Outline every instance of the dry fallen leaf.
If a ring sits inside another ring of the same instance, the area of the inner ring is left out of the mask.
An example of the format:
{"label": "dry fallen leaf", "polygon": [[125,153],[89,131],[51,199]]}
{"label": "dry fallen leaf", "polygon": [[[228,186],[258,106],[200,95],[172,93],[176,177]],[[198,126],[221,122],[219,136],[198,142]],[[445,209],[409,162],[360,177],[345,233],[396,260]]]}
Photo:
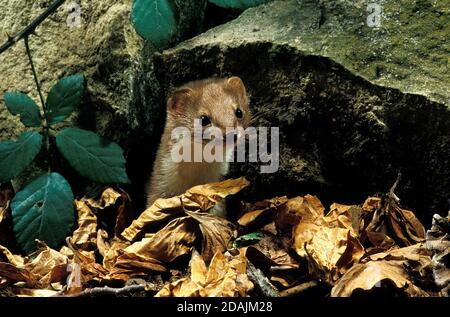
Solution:
{"label": "dry fallen leaf", "polygon": [[[131,223],[133,216],[132,209],[130,204],[131,200],[129,196],[126,192],[121,189],[106,188],[101,194],[99,198],[84,198],[80,200],[97,215],[102,216],[111,216],[115,217],[115,222],[114,231],[117,236]],[[107,213],[111,213],[112,211],[112,215]]]}
{"label": "dry fallen leaf", "polygon": [[68,263],[68,258],[64,255],[57,251],[52,249],[40,241],[38,250],[26,258],[24,267],[25,269],[39,278],[39,282],[44,288],[49,286],[54,281],[58,280],[59,275],[60,275],[58,270],[52,270],[56,267],[62,266],[64,269]]}
{"label": "dry fallen leaf", "polygon": [[353,205],[344,205],[336,203],[333,203],[330,208],[330,212],[323,218],[327,223],[333,227],[344,228],[349,229],[353,236],[357,237],[359,234],[359,228],[362,210],[361,211],[361,207]]}
{"label": "dry fallen leaf", "polygon": [[365,234],[368,240],[374,246],[366,249],[366,254],[372,254],[381,252],[386,251],[392,248],[396,245],[394,240],[392,239],[384,233],[380,232],[366,232]]}
{"label": "dry fallen leaf", "polygon": [[276,223],[279,229],[286,231],[292,225],[293,248],[300,257],[307,259],[311,272],[332,284],[349,268],[360,260],[364,254],[364,249],[357,238],[357,222],[353,218],[358,218],[359,212],[357,206],[348,206],[337,204],[333,204],[329,213],[324,217],[324,208],[320,201],[314,196],[308,195],[304,197],[297,197],[290,199],[286,205],[280,211],[277,216]]}
{"label": "dry fallen leaf", "polygon": [[248,278],[246,272],[246,260],[245,256],[242,252],[236,256],[227,255],[217,252],[212,259],[208,268],[199,253],[193,252],[192,259],[190,265],[192,275],[188,278],[183,278],[165,286],[155,295],[158,297],[166,297],[170,296],[181,297],[191,296],[200,297],[224,297],[247,296],[253,288],[253,284]]}
{"label": "dry fallen leaf", "polygon": [[93,208],[104,209],[115,204],[116,204],[117,200],[121,197],[121,194],[115,190],[111,188],[106,188],[102,193],[99,199],[90,198],[88,199],[84,199],[87,205]]}
{"label": "dry fallen leaf", "polygon": [[[68,261],[67,257],[57,251],[50,248],[43,243],[39,241],[39,248],[32,254],[25,258],[22,258],[18,256],[9,256],[10,263],[0,262],[0,276],[10,282],[25,282],[28,287],[33,288],[46,288],[51,286],[49,285],[60,278],[60,269],[65,267]],[[4,253],[10,253],[6,248],[2,248]]]}
{"label": "dry fallen leaf", "polygon": [[422,243],[412,246],[399,249],[395,249],[389,252],[372,255],[362,263],[356,264],[342,276],[342,278],[336,283],[331,292],[331,296],[338,297],[347,297],[352,295],[355,290],[370,290],[376,287],[381,287],[381,282],[387,280],[400,290],[404,291],[407,296],[428,296],[428,294],[413,283],[413,278],[407,268],[414,267],[420,275],[421,269],[430,263],[431,259]]}
{"label": "dry fallen leaf", "polygon": [[303,196],[305,197],[300,196],[289,199],[286,204],[282,205],[277,212],[274,220],[277,228],[281,232],[291,232],[293,227],[295,227],[300,221],[309,221],[314,222],[317,218],[322,219],[325,209],[319,199],[315,196],[309,195]]}
{"label": "dry fallen leaf", "polygon": [[157,260],[149,257],[142,257],[136,254],[132,253],[124,253],[117,258],[106,279],[126,281],[133,277],[146,276],[150,273],[161,272],[167,271],[163,264]]}
{"label": "dry fallen leaf", "polygon": [[294,235],[294,248],[298,255],[309,260],[312,270],[319,274],[319,276],[333,284],[346,270],[359,261],[364,254],[364,249],[356,238],[352,236],[351,231],[345,228],[328,227],[323,225],[309,222],[302,222],[295,228]]}
{"label": "dry fallen leaf", "polygon": [[115,235],[120,235],[120,234],[124,229],[130,225],[134,217],[133,216],[131,205],[130,206],[131,199],[127,193],[123,191],[121,191],[120,201],[120,205],[118,206],[117,211],[116,223],[114,229]]}
{"label": "dry fallen leaf", "polygon": [[243,215],[238,219],[238,223],[242,226],[247,227],[258,225],[262,225],[266,217],[269,223],[273,217],[273,213],[284,204],[288,201],[287,196],[282,197],[277,197],[261,201],[254,204],[248,204],[244,205]]}
{"label": "dry fallen leaf", "polygon": [[99,234],[98,244],[100,253],[103,255],[103,266],[107,269],[111,269],[114,265],[118,257],[124,252],[121,251],[130,245],[130,243],[122,240],[115,237],[110,242],[105,242],[104,238]]}
{"label": "dry fallen leaf", "polygon": [[406,246],[425,241],[425,230],[423,226],[417,218],[411,211],[395,206],[392,208],[395,210],[389,210],[389,222],[392,228],[396,234],[396,237],[400,239],[404,246]]}
{"label": "dry fallen leaf", "polygon": [[9,206],[10,201],[9,200],[3,205],[4,206],[0,205],[0,223],[1,223],[6,219]]}
{"label": "dry fallen leaf", "polygon": [[232,240],[236,238],[237,234],[235,227],[232,223],[223,218],[206,213],[190,212],[185,212],[198,222],[202,235],[202,248],[201,255],[208,264],[216,252],[224,252],[230,245]]}
{"label": "dry fallen leaf", "polygon": [[286,250],[281,249],[275,250],[261,247],[261,245],[246,247],[245,254],[248,260],[268,278],[272,282],[279,284],[283,287],[289,287],[297,280],[285,272],[287,270],[294,270],[299,268],[298,263],[293,260]]}
{"label": "dry fallen leaf", "polygon": [[231,179],[220,182],[196,186],[190,189],[184,194],[174,197],[166,199],[157,199],[153,205],[146,210],[127,228],[122,233],[122,237],[131,242],[136,241],[137,238],[143,235],[143,231],[150,232],[156,232],[164,226],[171,220],[178,216],[183,215],[185,210],[190,211],[206,211],[214,206],[218,202],[227,196],[238,192],[243,188],[247,186],[249,181],[242,177],[235,179]]}
{"label": "dry fallen leaf", "polygon": [[27,270],[23,268],[17,267],[9,263],[0,262],[0,278],[8,283],[25,282],[26,285],[31,288],[39,288],[38,281],[38,277],[31,273]]}
{"label": "dry fallen leaf", "polygon": [[407,246],[425,241],[425,230],[423,226],[414,214],[408,210],[400,208],[399,203],[399,199],[392,193],[383,198],[379,198],[371,197],[367,199],[362,208],[366,219],[370,216],[370,220],[366,220],[363,226],[363,230],[367,232],[381,232],[386,234],[396,242],[400,246]]}
{"label": "dry fallen leaf", "polygon": [[133,221],[131,225],[122,232],[121,237],[131,242],[135,241],[138,237],[142,237],[144,235],[143,231],[150,232],[156,232],[162,228],[171,220],[184,214],[180,198],[181,197],[177,196],[166,199],[157,199],[154,204],[143,212],[137,219]]}
{"label": "dry fallen leaf", "polygon": [[196,225],[195,221],[189,216],[177,218],[170,222],[162,229],[157,232],[150,238],[144,238],[140,241],[134,243],[124,249],[124,253],[135,254],[141,257],[155,259],[161,262],[166,263],[171,262],[180,256],[191,252],[194,243],[196,239],[195,229]]}
{"label": "dry fallen leaf", "polygon": [[249,183],[243,178],[196,186],[179,196],[167,199],[159,199],[149,208],[122,233],[122,237],[133,243],[124,250],[125,253],[136,255],[141,258],[147,258],[156,260],[162,263],[170,263],[180,256],[191,252],[196,240],[202,238],[202,256],[208,263],[216,252],[226,250],[232,239],[236,237],[234,226],[227,220],[204,212],[212,207],[227,195],[236,193]]}
{"label": "dry fallen leaf", "polygon": [[72,255],[71,257],[72,263],[71,269],[75,268],[80,270],[82,282],[95,281],[101,281],[106,277],[109,272],[110,271],[100,264],[96,262],[95,251],[86,251],[78,248],[72,244],[69,238],[66,241],[66,242],[71,251]]}
{"label": "dry fallen leaf", "polygon": [[9,263],[13,265],[18,267],[23,266],[24,262],[24,258],[21,256],[12,254],[7,248],[0,245],[0,260],[3,260],[4,257],[8,262],[6,263]]}
{"label": "dry fallen leaf", "polygon": [[[201,211],[205,212],[212,208],[219,202],[229,195],[233,195],[237,193],[241,190],[249,185],[249,182],[243,177],[235,179],[229,179],[219,182],[211,183],[203,185],[196,186],[190,189],[182,195],[185,198],[189,201],[195,203],[192,205],[201,210],[196,210],[188,209],[191,211]],[[187,205],[191,205],[190,203],[184,204]]]}
{"label": "dry fallen leaf", "polygon": [[71,239],[71,242],[76,245],[80,248],[85,250],[89,250],[93,249],[96,245],[97,233],[97,218],[88,205],[85,201],[79,200],[75,200],[75,204],[78,215],[78,228],[74,232]]}

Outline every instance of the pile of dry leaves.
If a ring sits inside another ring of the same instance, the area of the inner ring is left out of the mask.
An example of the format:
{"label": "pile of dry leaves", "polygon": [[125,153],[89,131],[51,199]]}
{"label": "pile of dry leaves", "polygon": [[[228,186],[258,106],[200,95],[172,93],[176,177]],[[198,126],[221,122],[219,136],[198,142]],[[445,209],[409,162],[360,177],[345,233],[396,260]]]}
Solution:
{"label": "pile of dry leaves", "polygon": [[[244,177],[195,187],[176,197],[158,200],[133,221],[130,212],[128,195],[122,191],[108,188],[95,198],[75,200],[78,216],[78,227],[60,250],[53,250],[38,240],[39,250],[26,257],[11,253],[7,248],[0,246],[0,296],[99,296],[105,294],[147,296],[290,296],[308,292],[322,296],[348,296],[384,290],[396,295],[417,296],[448,296],[450,278],[448,269],[449,237],[449,218],[435,217],[432,228],[425,238],[425,230],[412,211],[400,208],[398,199],[392,191],[381,197],[370,197],[361,205],[348,206],[334,203],[327,212],[317,197],[309,195],[295,198],[277,197],[253,204],[243,204],[237,225],[206,212],[228,195],[235,194],[248,185]],[[8,217],[9,209],[7,200],[0,208],[0,225]],[[109,218],[116,222],[108,228],[102,219]]]}

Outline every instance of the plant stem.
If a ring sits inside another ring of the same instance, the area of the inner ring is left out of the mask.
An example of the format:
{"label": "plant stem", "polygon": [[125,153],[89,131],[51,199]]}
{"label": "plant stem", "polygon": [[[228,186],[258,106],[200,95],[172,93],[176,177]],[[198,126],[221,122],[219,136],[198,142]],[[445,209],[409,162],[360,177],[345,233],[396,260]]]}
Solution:
{"label": "plant stem", "polygon": [[27,54],[33,75],[34,79],[37,89],[42,106],[44,114],[42,117],[43,127],[43,131],[45,142],[46,149],[47,153],[47,159],[48,171],[50,172],[51,168],[50,161],[50,136],[49,127],[46,114],[47,110],[43,95],[42,94],[41,88],[33,62],[28,40],[29,40],[29,35],[24,37],[24,41],[26,49]]}
{"label": "plant stem", "polygon": [[66,0],[56,0],[40,15],[22,30],[12,36],[10,36],[6,42],[0,46],[0,54],[8,49],[23,38],[27,37],[34,32],[37,27],[50,15],[58,9]]}
{"label": "plant stem", "polygon": [[27,35],[24,39],[26,50],[29,61],[32,71],[35,83],[36,84],[40,99],[40,100],[45,113],[46,109],[44,99],[42,94],[39,82],[37,76],[32,58],[30,49],[29,46],[28,37]]}

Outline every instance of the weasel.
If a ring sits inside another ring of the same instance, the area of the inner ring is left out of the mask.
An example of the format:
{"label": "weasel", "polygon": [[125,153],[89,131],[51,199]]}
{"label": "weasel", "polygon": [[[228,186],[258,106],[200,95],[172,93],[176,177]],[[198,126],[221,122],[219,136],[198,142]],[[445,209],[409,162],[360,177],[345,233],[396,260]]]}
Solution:
{"label": "weasel", "polygon": [[[251,115],[245,86],[239,77],[231,77],[229,78],[212,78],[190,82],[176,89],[171,95],[167,102],[167,116],[164,130],[153,167],[153,171],[148,184],[147,193],[147,207],[151,206],[157,198],[169,198],[183,193],[190,188],[197,185],[220,181],[227,172],[229,163],[224,159],[219,162],[206,162],[203,158],[201,162],[188,161],[175,162],[170,154],[180,140],[172,139],[172,132],[174,128],[180,127],[187,128],[194,136],[194,120],[201,124],[203,131],[211,127],[219,129],[225,137],[228,128],[239,128],[246,129],[250,122]],[[225,204],[220,204],[210,212],[220,216],[226,217]],[[225,156],[233,154],[234,148],[227,147],[224,141],[223,146]],[[193,147],[193,137],[189,141]],[[205,145],[203,141],[201,145],[203,150]]]}

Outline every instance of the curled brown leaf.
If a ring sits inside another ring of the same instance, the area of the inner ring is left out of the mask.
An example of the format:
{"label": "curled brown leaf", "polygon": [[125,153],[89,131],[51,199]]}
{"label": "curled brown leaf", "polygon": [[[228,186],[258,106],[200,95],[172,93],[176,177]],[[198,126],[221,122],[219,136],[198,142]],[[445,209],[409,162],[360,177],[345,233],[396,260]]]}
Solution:
{"label": "curled brown leaf", "polygon": [[190,264],[191,270],[191,276],[188,278],[183,278],[164,286],[156,295],[158,297],[166,297],[170,296],[181,297],[191,296],[200,297],[223,297],[248,296],[253,287],[253,283],[248,278],[246,272],[246,260],[245,256],[242,252],[236,256],[227,255],[217,252],[212,259],[208,268],[199,253],[193,252],[192,259]]}

